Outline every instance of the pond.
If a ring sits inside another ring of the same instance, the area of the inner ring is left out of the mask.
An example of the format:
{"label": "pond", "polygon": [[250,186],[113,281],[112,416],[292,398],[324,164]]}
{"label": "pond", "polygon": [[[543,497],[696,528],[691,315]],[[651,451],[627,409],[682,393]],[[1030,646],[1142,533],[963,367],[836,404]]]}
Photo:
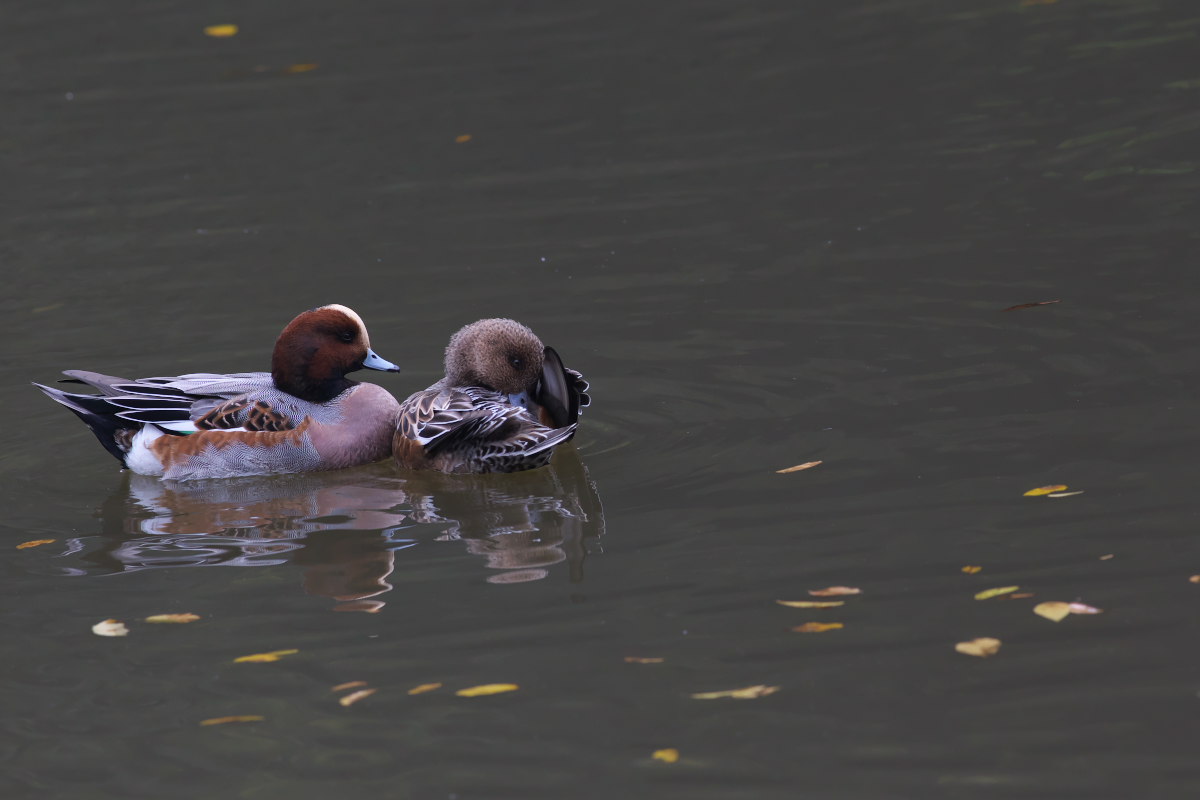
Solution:
{"label": "pond", "polygon": [[[885,0],[615,3],[264,2],[223,9],[176,1],[14,3],[0,32],[6,88],[2,403],[8,417],[0,470],[3,663],[0,793],[4,798],[410,798],[1185,798],[1197,794],[1197,513],[1193,484],[1200,303],[1191,277],[1197,246],[1200,13],[1183,0]],[[481,316],[521,319],[591,381],[593,399],[575,440],[546,469],[513,475],[455,477],[407,473],[388,462],[332,473],[174,484],[123,473],[79,422],[30,387],[72,367],[131,377],[265,369],[278,330],[301,309],[345,302],[366,319],[374,349],[405,371],[364,377],[403,397],[437,380],[448,335]],[[1099,609],[1053,622],[1033,610],[1049,601]],[[956,644],[986,637],[1002,642],[992,658],[956,653]],[[91,626],[112,617],[129,627],[127,637],[94,636]],[[191,624],[146,624],[162,613],[199,615]],[[518,688],[473,698],[456,692],[495,683]],[[746,697],[694,697],[752,686]],[[265,664],[234,659],[282,651]],[[791,608],[778,600],[842,604]]]}

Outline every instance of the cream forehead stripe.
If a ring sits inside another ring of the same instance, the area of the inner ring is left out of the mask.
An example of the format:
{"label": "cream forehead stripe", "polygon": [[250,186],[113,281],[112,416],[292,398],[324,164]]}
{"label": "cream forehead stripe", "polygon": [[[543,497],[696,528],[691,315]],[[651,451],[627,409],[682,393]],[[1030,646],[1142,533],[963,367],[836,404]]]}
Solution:
{"label": "cream forehead stripe", "polygon": [[351,319],[356,322],[360,330],[363,342],[366,347],[370,348],[369,336],[365,324],[359,315],[354,311],[348,307],[340,304],[331,304],[320,308],[319,310],[327,309],[339,311],[343,313]]}

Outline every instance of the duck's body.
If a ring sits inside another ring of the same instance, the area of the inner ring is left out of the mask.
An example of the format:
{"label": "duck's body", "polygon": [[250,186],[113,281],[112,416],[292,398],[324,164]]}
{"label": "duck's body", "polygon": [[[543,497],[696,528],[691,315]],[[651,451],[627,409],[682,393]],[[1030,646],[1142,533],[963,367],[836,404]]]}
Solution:
{"label": "duck's body", "polygon": [[454,473],[512,472],[546,466],[557,446],[573,438],[580,409],[589,404],[588,385],[578,372],[564,368],[555,351],[543,345],[527,327],[508,319],[486,319],[463,328],[451,340],[446,356],[446,377],[402,402],[392,451],[400,466]]}
{"label": "duck's body", "polygon": [[108,451],[134,472],[175,480],[278,474],[341,468],[378,460],[388,455],[400,404],[382,387],[347,380],[345,374],[363,367],[395,372],[399,368],[373,354],[362,319],[347,307],[334,305],[318,308],[298,316],[279,337],[272,360],[272,372],[225,374],[194,373],[180,376],[129,380],[78,370],[65,371],[70,380],[96,388],[101,394],[77,394],[35,384],[53,399],[69,408],[88,425]]}

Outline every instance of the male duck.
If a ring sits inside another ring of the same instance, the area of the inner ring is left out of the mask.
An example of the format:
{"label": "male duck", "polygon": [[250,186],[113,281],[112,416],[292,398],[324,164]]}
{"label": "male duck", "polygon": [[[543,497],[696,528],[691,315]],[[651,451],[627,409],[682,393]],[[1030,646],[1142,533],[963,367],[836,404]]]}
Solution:
{"label": "male duck", "polygon": [[460,329],[450,340],[445,357],[445,378],[408,398],[402,403],[392,451],[402,467],[457,473],[515,472],[547,465],[556,446],[572,438],[581,408],[589,405],[588,385],[579,372],[564,368],[555,350],[544,345],[528,327],[509,319],[483,319]]}
{"label": "male duck", "polygon": [[300,313],[280,334],[272,354],[272,371],[230,374],[201,373],[129,380],[81,370],[65,370],[71,382],[88,384],[101,394],[73,394],[35,383],[43,392],[79,416],[109,452],[134,472],[175,480],[234,477],[335,469],[376,461],[388,456],[400,406],[391,394],[377,385],[350,381],[345,374],[364,368],[397,373],[400,368],[372,352],[366,328],[358,314],[343,305],[328,305]]}

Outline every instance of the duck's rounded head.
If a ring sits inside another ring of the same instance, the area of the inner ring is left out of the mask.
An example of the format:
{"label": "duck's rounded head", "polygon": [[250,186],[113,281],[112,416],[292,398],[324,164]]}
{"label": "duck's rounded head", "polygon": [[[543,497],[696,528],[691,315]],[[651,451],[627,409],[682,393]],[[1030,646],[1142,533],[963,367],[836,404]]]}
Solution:
{"label": "duck's rounded head", "polygon": [[506,394],[517,394],[525,391],[535,384],[542,370],[544,351],[544,344],[529,328],[511,319],[494,318],[480,320],[464,327],[453,335],[446,350],[445,363],[446,376],[453,386],[479,385]]}
{"label": "duck's rounded head", "polygon": [[305,311],[291,321],[277,339],[272,356],[272,378],[277,388],[299,398],[315,402],[327,402],[353,384],[345,378],[346,374],[363,368],[399,372],[399,367],[381,358],[371,350],[368,332],[360,316],[347,306],[333,304]]}

